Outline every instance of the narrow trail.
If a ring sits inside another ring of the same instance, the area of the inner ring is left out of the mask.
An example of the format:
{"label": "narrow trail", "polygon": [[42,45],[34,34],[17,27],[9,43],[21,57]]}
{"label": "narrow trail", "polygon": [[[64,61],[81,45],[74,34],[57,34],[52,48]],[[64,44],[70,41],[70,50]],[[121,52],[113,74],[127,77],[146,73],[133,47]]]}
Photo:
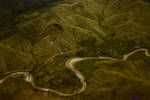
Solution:
{"label": "narrow trail", "polygon": [[[31,73],[26,71],[21,71],[13,72],[8,75],[7,75],[3,78],[0,80],[0,85],[2,84],[10,78],[24,76],[24,81],[30,83],[32,87],[38,90],[45,92],[51,92],[56,94],[60,96],[72,96],[78,94],[79,94],[85,90],[86,88],[86,83],[84,75],[77,69],[76,69],[75,65],[80,62],[86,60],[95,60],[93,59],[97,60],[95,59],[100,60],[128,60],[129,57],[138,52],[139,52],[143,51],[145,54],[145,56],[150,57],[150,52],[149,54],[148,49],[140,48],[141,49],[137,49],[127,54],[124,54],[122,58],[104,57],[106,56],[92,57],[84,57],[72,58],[66,61],[65,65],[67,69],[72,71],[79,79],[81,83],[82,87],[78,90],[73,91],[73,93],[67,93],[59,92],[59,91],[48,88],[45,88],[37,86]],[[57,54],[51,58],[48,59],[47,62],[48,63],[50,59],[54,59],[55,57],[59,55],[62,55],[63,53],[60,54]],[[65,52],[64,55],[65,54],[66,54]]]}

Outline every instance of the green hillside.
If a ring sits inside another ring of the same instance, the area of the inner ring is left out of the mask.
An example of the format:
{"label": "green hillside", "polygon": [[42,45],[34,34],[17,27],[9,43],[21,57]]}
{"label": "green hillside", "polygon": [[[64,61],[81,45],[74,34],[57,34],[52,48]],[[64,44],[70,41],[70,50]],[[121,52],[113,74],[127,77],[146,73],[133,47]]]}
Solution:
{"label": "green hillside", "polygon": [[[52,6],[48,6],[32,11],[28,11],[16,16],[12,19],[10,18],[11,12],[4,11],[0,11],[0,20],[4,19],[9,22],[0,28],[0,77],[5,76],[5,73],[18,70],[31,71],[35,78],[37,83],[41,86],[49,87],[58,90],[66,92],[67,91],[71,91],[80,87],[80,83],[74,74],[65,68],[65,61],[70,58],[77,57],[98,56],[100,55],[121,58],[123,54],[130,52],[135,49],[140,48],[146,48],[150,50],[150,4],[145,0],[65,0]],[[150,59],[142,54],[144,53],[139,53],[133,56],[129,61],[115,61],[117,62],[95,60],[89,61],[88,60],[78,64],[77,67],[85,75],[87,83],[87,89],[82,93],[76,96],[70,97],[60,97],[52,93],[42,93],[31,88],[31,86],[18,78],[12,79],[0,86],[0,99],[6,100],[12,98],[15,100],[19,100],[23,97],[25,98],[21,100],[29,100],[28,94],[31,100],[98,100],[97,97],[101,100],[131,100],[134,96],[138,96],[142,100],[148,100],[150,97],[148,94],[150,92],[149,73]],[[63,55],[57,56],[52,63],[48,63],[43,67],[48,58],[60,53],[74,50],[76,51]],[[104,72],[101,68],[106,70],[119,72],[127,77],[133,77],[131,78],[124,78],[118,75],[112,74],[108,72]],[[138,77],[138,78],[143,81],[131,80]]]}

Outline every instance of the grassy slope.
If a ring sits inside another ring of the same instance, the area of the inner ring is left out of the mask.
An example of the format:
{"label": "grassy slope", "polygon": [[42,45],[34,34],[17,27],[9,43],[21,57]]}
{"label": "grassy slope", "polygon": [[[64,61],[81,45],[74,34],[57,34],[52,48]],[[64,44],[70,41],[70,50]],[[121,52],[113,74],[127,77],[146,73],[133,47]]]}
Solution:
{"label": "grassy slope", "polygon": [[[109,0],[109,2],[106,0],[65,0],[65,2],[57,5],[53,7],[47,7],[38,11],[21,15],[17,17],[18,22],[15,26],[15,34],[7,38],[3,39],[0,43],[1,62],[0,68],[1,72],[21,69],[30,70],[35,70],[49,57],[54,55],[58,53],[79,48],[85,48],[82,50],[77,52],[77,54],[73,54],[68,57],[64,56],[58,57],[54,63],[47,65],[49,66],[38,73],[34,73],[37,78],[39,78],[38,84],[45,86],[49,86],[53,88],[62,90],[62,91],[75,89],[75,85],[79,86],[79,83],[75,76],[73,75],[64,68],[64,63],[67,58],[74,56],[90,56],[105,55],[119,57],[123,54],[127,52],[131,51],[136,48],[143,47],[150,48],[150,39],[149,34],[150,28],[149,19],[150,13],[147,12],[150,8],[149,4],[140,0],[135,1],[131,0]],[[90,100],[98,100],[95,98],[100,98],[106,100],[111,100],[112,97],[117,99],[120,95],[124,99],[126,99],[123,94],[128,95],[130,99],[133,95],[141,94],[139,92],[150,91],[146,89],[150,86],[142,85],[136,81],[124,79],[121,77],[102,72],[100,66],[106,66],[105,70],[106,69],[123,72],[123,74],[128,75],[133,74],[132,77],[138,74],[141,79],[148,79],[145,77],[149,77],[148,73],[149,59],[143,56],[137,55],[139,56],[135,56],[134,62],[107,62],[105,63],[97,61],[91,62],[87,61],[82,63],[77,66],[85,75],[87,79],[88,85],[88,89],[82,94],[78,96],[73,97],[73,99]],[[68,90],[68,82],[71,85]],[[18,85],[18,89],[13,91],[18,91],[20,87]],[[141,88],[136,88],[139,84]],[[124,69],[119,70],[120,66]],[[135,66],[139,64],[143,66]],[[143,57],[143,60],[138,59]],[[51,82],[48,85],[47,82]],[[10,59],[15,59],[11,61]],[[64,99],[61,98],[57,100]],[[61,63],[57,62],[61,61]],[[55,79],[58,78],[59,80]]]}

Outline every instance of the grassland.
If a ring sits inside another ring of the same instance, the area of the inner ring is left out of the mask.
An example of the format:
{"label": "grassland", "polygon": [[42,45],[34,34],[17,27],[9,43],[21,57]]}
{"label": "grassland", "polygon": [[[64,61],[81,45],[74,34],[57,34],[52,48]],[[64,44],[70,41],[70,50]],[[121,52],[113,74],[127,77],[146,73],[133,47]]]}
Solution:
{"label": "grassland", "polygon": [[[70,58],[76,57],[97,56],[101,55],[121,58],[123,54],[130,52],[138,48],[145,48],[150,49],[150,11],[150,4],[144,0],[70,0],[64,0],[64,2],[59,3],[52,7],[46,7],[33,11],[27,12],[17,16],[13,19],[14,23],[13,24],[8,21],[8,25],[1,27],[0,32],[0,77],[5,76],[4,73],[16,70],[26,70],[31,72],[34,76],[38,85],[48,87],[65,92],[77,89],[81,84],[74,74],[67,70],[64,66],[66,60]],[[117,71],[129,77],[137,77],[144,80],[149,80],[150,76],[149,74],[150,58],[146,57],[143,53],[139,53],[130,57],[129,61],[118,61],[114,62],[110,61],[103,61],[95,60],[85,61],[78,64],[77,67],[85,76],[87,83],[87,89],[81,94],[71,97],[60,97],[51,93],[45,93],[32,89],[30,85],[22,81],[18,78],[12,79],[0,86],[0,99],[5,100],[10,100],[11,97],[14,100],[19,100],[20,98],[23,100],[98,100],[98,98],[101,100],[131,100],[134,98],[139,98],[142,100],[148,100],[150,97],[148,93],[150,93],[150,86],[131,80],[126,79],[109,73],[104,73],[100,68],[104,68],[111,71]],[[75,52],[58,56],[53,60],[40,69],[48,58],[53,56],[62,52],[67,52],[78,48],[83,48]],[[4,16],[10,15],[12,13],[6,12]],[[0,17],[1,21],[4,17]],[[9,19],[9,16],[4,18]]]}

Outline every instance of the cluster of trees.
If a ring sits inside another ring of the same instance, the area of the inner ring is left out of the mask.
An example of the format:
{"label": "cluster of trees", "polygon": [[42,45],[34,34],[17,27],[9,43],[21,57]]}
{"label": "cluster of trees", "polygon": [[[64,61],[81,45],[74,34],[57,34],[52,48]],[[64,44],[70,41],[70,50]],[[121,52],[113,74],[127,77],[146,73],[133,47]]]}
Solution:
{"label": "cluster of trees", "polygon": [[0,0],[0,7],[1,9],[5,9],[9,10],[15,14],[16,14],[26,11],[34,9],[39,8],[48,4],[51,3],[59,1],[60,0]]}
{"label": "cluster of trees", "polygon": [[38,9],[49,5],[50,4],[51,4],[55,2],[62,1],[60,0],[0,0],[0,27],[2,27],[10,25],[12,23],[14,23],[16,16],[21,14],[25,12],[37,10]]}

